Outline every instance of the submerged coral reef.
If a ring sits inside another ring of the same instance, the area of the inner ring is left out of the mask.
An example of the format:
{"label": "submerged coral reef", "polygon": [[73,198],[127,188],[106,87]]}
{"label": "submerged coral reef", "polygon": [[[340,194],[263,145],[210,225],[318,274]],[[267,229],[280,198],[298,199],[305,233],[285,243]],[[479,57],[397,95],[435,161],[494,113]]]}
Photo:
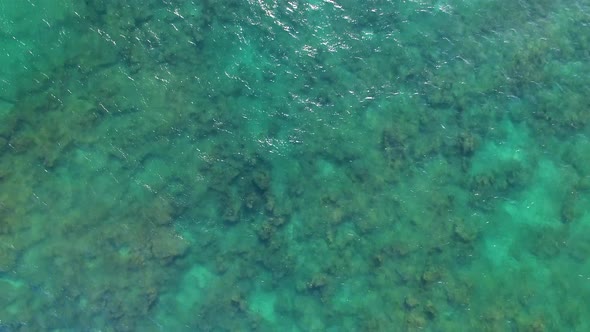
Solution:
{"label": "submerged coral reef", "polygon": [[0,330],[211,331],[361,331],[470,330],[567,331],[588,329],[586,298],[590,273],[588,238],[590,195],[588,67],[589,6],[562,1],[520,2],[483,1],[409,2],[301,2],[173,1],[114,2],[95,0],[4,4],[2,41],[0,107]]}

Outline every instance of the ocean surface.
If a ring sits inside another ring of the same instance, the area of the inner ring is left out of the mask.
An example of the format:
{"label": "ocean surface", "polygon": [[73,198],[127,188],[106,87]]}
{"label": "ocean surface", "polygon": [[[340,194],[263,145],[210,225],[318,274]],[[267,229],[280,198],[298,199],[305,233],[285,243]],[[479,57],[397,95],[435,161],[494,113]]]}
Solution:
{"label": "ocean surface", "polygon": [[0,0],[0,331],[527,331],[590,331],[590,38],[590,0],[309,0],[125,0]]}

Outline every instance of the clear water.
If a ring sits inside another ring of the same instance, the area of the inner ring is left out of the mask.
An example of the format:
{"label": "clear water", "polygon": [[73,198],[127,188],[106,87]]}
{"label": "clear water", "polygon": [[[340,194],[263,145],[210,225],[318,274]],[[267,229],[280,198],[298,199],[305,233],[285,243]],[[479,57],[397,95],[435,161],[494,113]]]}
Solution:
{"label": "clear water", "polygon": [[254,0],[199,1],[2,0],[0,6],[0,331],[590,331],[590,142],[590,4],[587,0],[517,1],[396,1],[392,0],[290,1]]}

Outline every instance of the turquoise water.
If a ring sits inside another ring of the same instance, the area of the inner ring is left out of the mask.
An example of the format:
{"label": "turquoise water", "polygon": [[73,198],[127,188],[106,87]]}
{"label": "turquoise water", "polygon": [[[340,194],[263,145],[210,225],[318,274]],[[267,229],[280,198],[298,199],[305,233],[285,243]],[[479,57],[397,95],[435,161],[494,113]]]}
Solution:
{"label": "turquoise water", "polygon": [[315,1],[248,0],[200,1],[0,0],[0,331],[590,331],[590,125],[590,3],[586,1],[417,0]]}

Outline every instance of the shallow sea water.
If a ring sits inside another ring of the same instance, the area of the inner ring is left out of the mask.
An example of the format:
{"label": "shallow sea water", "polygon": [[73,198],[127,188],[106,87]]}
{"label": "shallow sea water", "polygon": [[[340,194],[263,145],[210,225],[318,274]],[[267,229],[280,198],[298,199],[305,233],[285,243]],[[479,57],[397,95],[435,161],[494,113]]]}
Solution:
{"label": "shallow sea water", "polygon": [[0,0],[0,331],[590,331],[590,98],[590,4],[587,0],[459,1],[328,0],[300,1],[252,0],[198,1]]}

